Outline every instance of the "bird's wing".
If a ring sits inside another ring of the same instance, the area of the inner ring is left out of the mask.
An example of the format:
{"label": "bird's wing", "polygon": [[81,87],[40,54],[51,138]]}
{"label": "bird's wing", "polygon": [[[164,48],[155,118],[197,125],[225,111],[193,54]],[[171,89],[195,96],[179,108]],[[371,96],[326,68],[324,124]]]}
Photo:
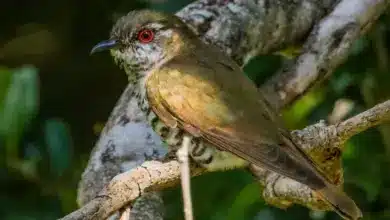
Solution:
{"label": "bird's wing", "polygon": [[173,126],[179,126],[196,136],[200,136],[221,150],[230,152],[252,163],[286,176],[313,187],[323,187],[324,181],[323,175],[318,171],[310,158],[298,147],[292,142],[289,134],[277,123],[275,114],[268,107],[254,85],[241,71],[238,67],[228,62],[218,61],[211,68],[207,62],[187,60],[183,59],[174,59],[167,63],[156,72],[151,74],[146,83],[148,99],[155,113],[167,124]]}

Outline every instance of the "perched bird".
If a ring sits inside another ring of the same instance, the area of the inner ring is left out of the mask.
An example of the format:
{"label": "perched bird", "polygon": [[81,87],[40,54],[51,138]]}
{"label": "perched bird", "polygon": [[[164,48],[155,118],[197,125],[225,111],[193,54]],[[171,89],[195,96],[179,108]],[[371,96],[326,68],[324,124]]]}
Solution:
{"label": "perched bird", "polygon": [[133,94],[137,99],[139,107],[146,115],[153,128],[170,147],[175,148],[179,147],[185,135],[191,136],[192,140],[189,153],[194,161],[209,170],[220,170],[244,167],[251,163],[275,172],[307,185],[333,207],[336,212],[346,219],[358,219],[363,215],[352,199],[327,179],[318,167],[292,139],[288,130],[284,128],[275,111],[270,108],[265,99],[252,82],[235,62],[216,47],[202,42],[190,28],[176,16],[148,10],[141,10],[131,12],[118,20],[111,31],[110,39],[97,44],[90,53],[109,50],[115,61],[127,73],[129,82],[135,89]]}

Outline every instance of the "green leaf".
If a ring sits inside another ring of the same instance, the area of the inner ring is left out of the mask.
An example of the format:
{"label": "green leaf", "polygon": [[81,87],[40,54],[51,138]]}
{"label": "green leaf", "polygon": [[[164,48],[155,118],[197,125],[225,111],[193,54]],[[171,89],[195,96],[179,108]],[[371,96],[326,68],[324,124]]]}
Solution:
{"label": "green leaf", "polygon": [[349,86],[353,83],[354,79],[354,77],[351,73],[347,72],[343,72],[337,77],[333,77],[330,81],[330,85],[333,90],[336,94],[344,94],[344,93],[348,86]]}
{"label": "green leaf", "polygon": [[71,160],[71,146],[72,144],[70,132],[65,123],[58,119],[51,119],[46,121],[45,120],[44,129],[44,136],[47,149],[49,156],[51,172],[57,176],[61,176],[65,170],[69,167]]}
{"label": "green leaf", "polygon": [[274,220],[276,219],[273,212],[270,209],[266,208],[262,210],[254,217],[254,220]]}
{"label": "green leaf", "polygon": [[[0,102],[0,135],[4,137],[7,149],[8,156],[13,157],[17,154],[17,146],[21,135],[25,128],[36,114],[38,109],[38,99],[39,95],[38,88],[38,82],[37,69],[31,66],[27,66],[15,70],[10,76],[8,86],[3,87],[8,89],[3,90],[3,98]],[[8,80],[7,77],[4,76],[2,84]]]}
{"label": "green leaf", "polygon": [[0,67],[0,109],[2,109],[2,106],[4,98],[7,93],[7,92],[10,82],[12,74],[10,69],[4,67]]}
{"label": "green leaf", "polygon": [[352,46],[351,49],[350,54],[352,55],[356,55],[363,52],[365,48],[366,49],[369,45],[369,43],[366,37],[362,37],[354,41]]}
{"label": "green leaf", "polygon": [[353,137],[347,142],[344,150],[343,151],[343,161],[345,182],[353,184],[365,190],[367,201],[374,201],[380,193],[382,183],[382,179],[377,177],[382,176],[382,172],[386,172],[380,164],[385,163],[386,156],[382,150],[380,150],[381,143],[379,138],[379,134],[373,130],[369,130],[359,135]]}
{"label": "green leaf", "polygon": [[285,121],[287,126],[291,129],[295,129],[300,128],[305,126],[307,122],[306,120],[307,118],[313,110],[317,106],[325,99],[325,93],[323,89],[319,88],[317,89],[309,92],[294,103],[290,108],[283,111],[283,117]]}
{"label": "green leaf", "polygon": [[245,219],[245,218],[248,214],[248,210],[252,205],[261,200],[261,190],[260,185],[257,181],[253,183],[249,184],[241,190],[241,191],[236,198],[230,209],[228,211],[228,220]]}
{"label": "green leaf", "polygon": [[280,56],[272,55],[261,55],[263,56],[258,56],[253,58],[245,65],[243,69],[247,76],[258,85],[260,85],[274,73],[279,69],[282,63],[282,59]]}

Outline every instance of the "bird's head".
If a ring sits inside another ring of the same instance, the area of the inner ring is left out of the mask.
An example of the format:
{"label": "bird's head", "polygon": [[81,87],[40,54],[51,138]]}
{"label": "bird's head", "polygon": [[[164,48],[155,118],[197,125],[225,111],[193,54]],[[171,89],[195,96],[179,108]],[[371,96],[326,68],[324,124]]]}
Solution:
{"label": "bird's head", "polygon": [[101,51],[110,50],[111,54],[118,65],[125,70],[128,75],[141,75],[152,69],[157,65],[161,64],[178,54],[185,48],[190,48],[188,42],[190,38],[194,38],[195,34],[177,17],[173,15],[147,10],[141,10],[139,11],[133,11],[120,18],[113,27],[110,36],[109,40],[103,41],[99,43],[92,49],[91,53],[95,53]]}

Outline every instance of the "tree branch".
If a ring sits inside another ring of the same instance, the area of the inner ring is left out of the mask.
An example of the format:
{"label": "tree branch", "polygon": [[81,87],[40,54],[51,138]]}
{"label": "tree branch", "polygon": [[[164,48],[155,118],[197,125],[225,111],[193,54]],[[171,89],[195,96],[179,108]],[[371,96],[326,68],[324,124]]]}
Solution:
{"label": "tree branch", "polygon": [[295,59],[295,62],[285,67],[262,87],[274,106],[278,109],[293,102],[297,98],[303,94],[315,84],[321,82],[325,79],[330,76],[333,71],[337,67],[347,59],[351,46],[358,37],[365,33],[368,29],[386,9],[390,1],[380,0],[342,0],[333,11],[314,26],[309,36],[303,46],[303,53]]}
{"label": "tree branch", "polygon": [[370,109],[349,119],[342,122],[337,125],[333,126],[340,142],[344,142],[353,136],[372,127],[376,126],[390,119],[390,100],[389,100],[377,105]]}
{"label": "tree branch", "polygon": [[[147,192],[152,191],[157,191],[166,188],[175,184],[180,180],[180,163],[174,160],[164,163],[153,161],[148,161],[144,163],[136,168],[118,175],[109,182],[97,196],[80,209],[62,218],[64,220],[74,220],[78,219],[83,220],[104,219]],[[199,175],[202,170],[193,169],[194,171],[193,175]]]}
{"label": "tree branch", "polygon": [[[267,1],[263,0],[251,1],[211,1],[203,0],[194,2],[176,14],[184,20],[207,42],[216,44],[240,64],[244,64],[255,55],[268,53],[291,43],[295,43],[304,38],[313,26],[338,0],[318,1],[300,0],[292,2],[288,1]],[[124,205],[129,203],[142,194],[143,189],[129,189],[128,186],[138,186],[132,178],[126,177],[129,182],[119,186],[128,187],[117,197],[106,188],[103,190],[105,197],[96,196],[113,177],[122,172],[128,172],[119,176],[127,175],[132,176],[146,160],[160,160],[168,153],[160,140],[146,123],[144,118],[131,95],[133,89],[128,86],[122,95],[111,115],[92,153],[91,158],[79,184],[78,203],[85,206],[63,219],[89,219],[80,217],[93,216],[88,214],[101,213],[100,218],[114,212]],[[264,85],[263,89],[273,104],[278,109],[291,102],[303,93],[316,82],[323,79],[346,58],[351,44],[385,9],[389,3],[385,0],[342,0],[330,14],[314,27],[304,47],[304,53],[296,59],[294,65],[286,67]],[[280,207],[285,207],[293,202],[314,208],[325,208],[312,194],[308,188],[294,181],[256,167],[251,167],[252,171],[265,186],[263,196],[269,202]],[[333,155],[339,151],[339,146],[327,144],[330,139],[322,138],[329,136],[331,132],[322,122],[293,133],[297,140],[325,169],[332,179],[342,181],[342,174],[339,157]],[[180,171],[174,172],[172,168],[170,175],[161,174],[160,179],[167,181],[179,178]],[[367,128],[355,122],[360,128],[346,133],[350,135]],[[166,165],[171,163],[159,164],[161,170],[169,170]],[[142,219],[160,219],[151,214]],[[154,206],[149,210],[142,213],[155,213]],[[131,216],[136,216],[138,212],[133,208]],[[380,118],[389,116],[385,114],[378,117],[377,123],[380,123]],[[353,2],[355,7],[351,8],[348,2]],[[313,143],[320,139],[324,142]],[[112,202],[116,205],[110,205],[106,202]],[[107,207],[106,211],[100,210]],[[117,177],[112,181],[118,181]],[[137,206],[137,200],[133,206]],[[151,189],[156,187],[145,187]]]}

